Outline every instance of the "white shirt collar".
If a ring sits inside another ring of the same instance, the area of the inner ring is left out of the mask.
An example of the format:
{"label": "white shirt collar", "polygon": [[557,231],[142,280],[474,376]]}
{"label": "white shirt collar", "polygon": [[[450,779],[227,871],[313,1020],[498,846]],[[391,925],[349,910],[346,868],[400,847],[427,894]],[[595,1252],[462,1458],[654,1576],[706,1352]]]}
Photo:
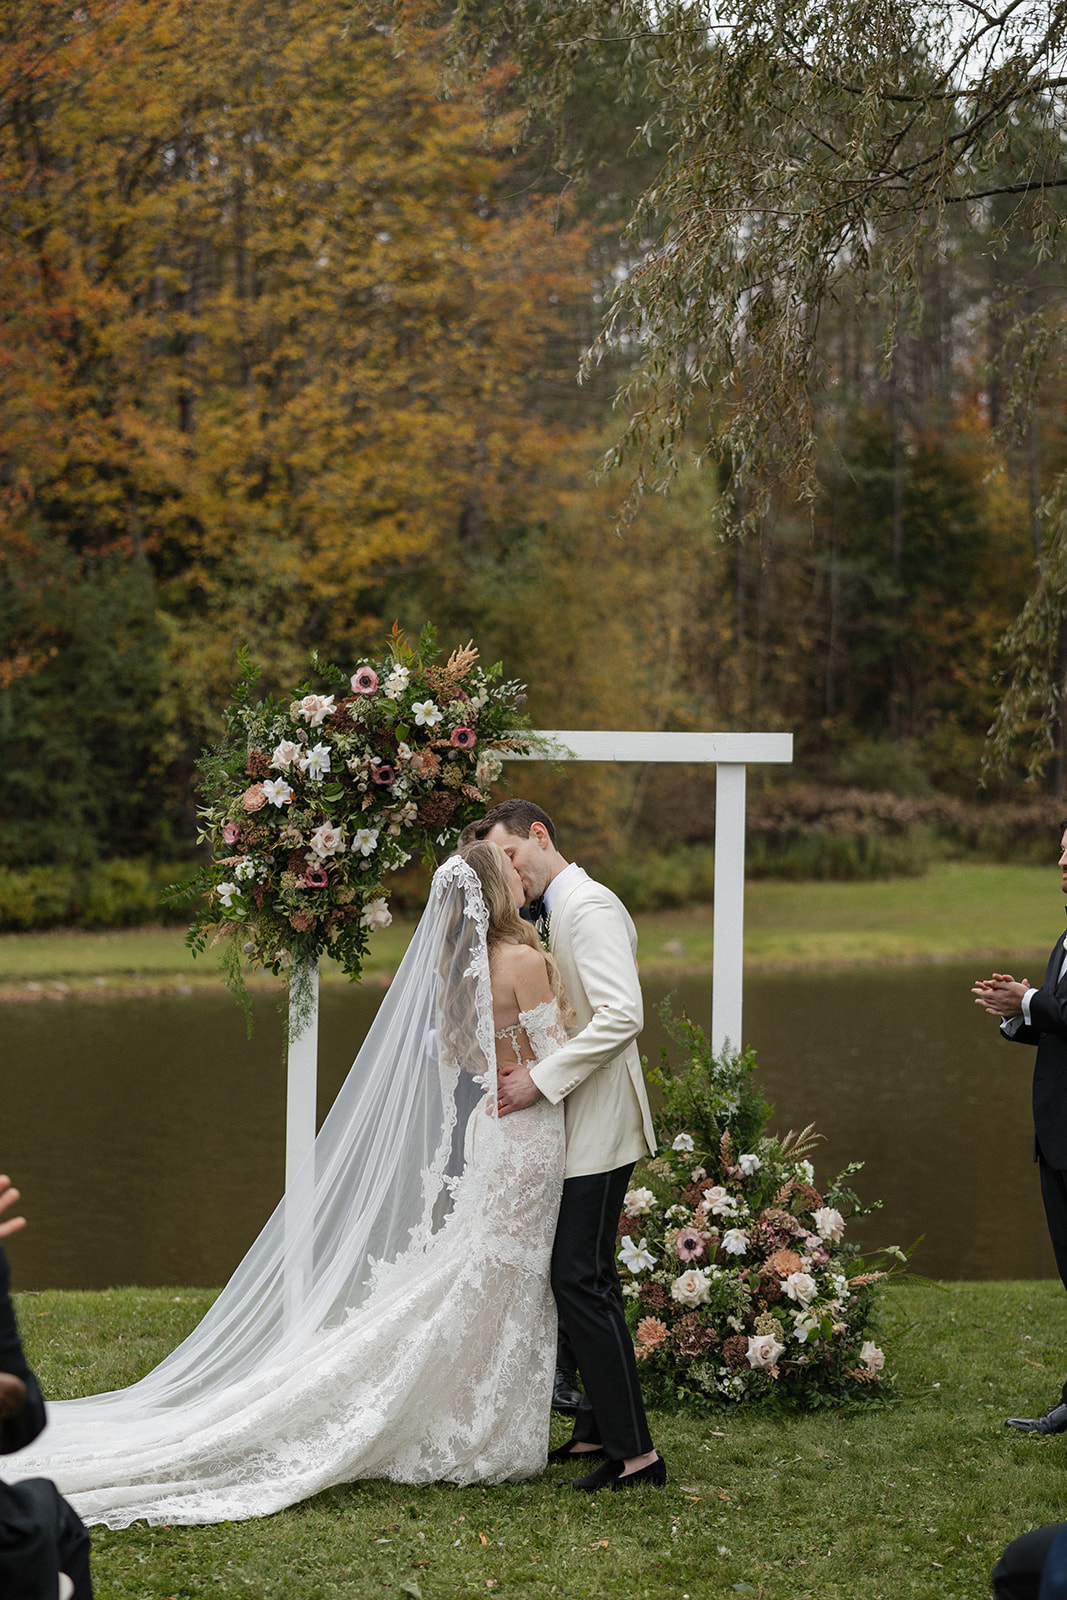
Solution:
{"label": "white shirt collar", "polygon": [[546,916],[551,916],[552,910],[560,889],[568,878],[574,875],[580,870],[575,862],[571,862],[549,883],[542,895]]}

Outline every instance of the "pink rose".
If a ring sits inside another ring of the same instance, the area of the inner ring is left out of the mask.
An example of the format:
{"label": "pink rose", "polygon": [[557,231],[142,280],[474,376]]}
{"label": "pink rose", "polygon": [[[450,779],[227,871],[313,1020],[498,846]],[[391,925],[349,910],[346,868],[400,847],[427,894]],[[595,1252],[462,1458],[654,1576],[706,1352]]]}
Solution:
{"label": "pink rose", "polygon": [[450,746],[464,750],[468,750],[474,747],[476,740],[476,734],[474,729],[465,726],[455,728],[450,735]]}
{"label": "pink rose", "polygon": [[353,691],[358,694],[367,695],[375,694],[379,685],[379,675],[371,668],[367,666],[362,666],[350,677],[350,684]]}
{"label": "pink rose", "polygon": [[240,835],[240,828],[238,824],[232,821],[227,821],[224,825],[222,831],[222,836],[223,840],[227,845],[231,845],[239,841]]}
{"label": "pink rose", "polygon": [[241,798],[241,802],[247,812],[252,813],[262,808],[266,802],[266,794],[262,783],[255,783],[246,790]]}

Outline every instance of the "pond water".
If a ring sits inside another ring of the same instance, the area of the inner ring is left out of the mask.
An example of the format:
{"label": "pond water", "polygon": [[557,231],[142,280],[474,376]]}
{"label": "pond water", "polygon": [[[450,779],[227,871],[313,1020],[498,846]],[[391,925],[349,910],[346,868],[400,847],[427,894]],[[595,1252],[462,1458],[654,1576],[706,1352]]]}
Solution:
{"label": "pond water", "polygon": [[[225,1282],[281,1194],[284,1144],[284,1076],[281,1020],[271,999],[257,999],[254,1038],[248,1042],[240,1010],[228,995],[6,1004],[1,1010],[3,1121],[0,1164],[20,1184],[32,1226],[8,1245],[18,1287],[97,1288],[123,1284],[213,1286]],[[852,1231],[866,1245],[923,1241],[912,1262],[916,1271],[944,1278],[1055,1277],[1033,1166],[1030,1103],[1031,1050],[1005,1044],[969,998],[972,968],[946,965],[823,975],[796,973],[752,977],[745,986],[745,1033],[759,1054],[761,1086],[777,1109],[771,1125],[779,1131],[814,1121],[826,1140],[814,1157],[817,1184],[854,1159],[866,1164],[854,1185],[865,1199],[883,1198],[884,1208]],[[322,999],[319,1116],[327,1111],[384,991],[326,987]],[[691,979],[675,984],[675,1001],[706,1027],[710,1022],[710,983]],[[657,1062],[663,1035],[654,1012],[668,985],[648,981],[643,1051]]]}

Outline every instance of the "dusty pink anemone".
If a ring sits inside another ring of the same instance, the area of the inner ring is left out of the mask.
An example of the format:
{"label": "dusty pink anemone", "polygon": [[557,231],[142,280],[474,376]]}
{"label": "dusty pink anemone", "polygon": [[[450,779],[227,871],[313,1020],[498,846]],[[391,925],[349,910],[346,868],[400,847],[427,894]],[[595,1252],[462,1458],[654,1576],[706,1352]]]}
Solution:
{"label": "dusty pink anemone", "polygon": [[394,768],[387,764],[381,764],[371,770],[372,781],[383,786],[388,786],[395,782],[396,776]]}
{"label": "dusty pink anemone", "polygon": [[304,876],[304,886],[310,888],[323,888],[328,886],[329,881],[327,872],[322,867],[309,867]]}
{"label": "dusty pink anemone", "polygon": [[226,844],[234,844],[240,839],[240,828],[238,824],[232,821],[227,821],[224,825],[222,831],[222,838]]}
{"label": "dusty pink anemone", "polygon": [[472,749],[476,742],[476,734],[473,728],[463,726],[455,728],[450,735],[450,745],[463,750]]}
{"label": "dusty pink anemone", "polygon": [[362,666],[350,678],[351,689],[356,693],[369,696],[377,691],[379,684],[379,676],[371,667]]}
{"label": "dusty pink anemone", "polygon": [[676,1255],[683,1261],[688,1262],[702,1259],[707,1253],[707,1238],[697,1230],[692,1228],[686,1228],[681,1230],[677,1236],[674,1247]]}

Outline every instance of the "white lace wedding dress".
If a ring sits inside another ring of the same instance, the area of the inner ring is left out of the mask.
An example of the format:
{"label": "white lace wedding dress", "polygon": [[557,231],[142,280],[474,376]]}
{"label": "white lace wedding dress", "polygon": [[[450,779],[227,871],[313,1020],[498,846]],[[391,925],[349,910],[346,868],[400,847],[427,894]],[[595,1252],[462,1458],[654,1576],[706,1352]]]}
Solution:
{"label": "white lace wedding dress", "polygon": [[[428,1031],[419,1018],[428,1078],[448,1091],[427,1101],[433,1126],[418,1162],[419,1206],[397,1205],[388,1179],[379,1173],[373,1221],[353,1228],[357,1259],[339,1267],[353,1207],[339,1209],[340,1186],[317,1175],[319,1187],[301,1198],[300,1217],[312,1207],[316,1219],[301,1252],[315,1262],[298,1307],[277,1308],[293,1286],[283,1269],[302,1255],[283,1219],[265,1262],[253,1260],[269,1227],[219,1301],[235,1302],[207,1320],[173,1356],[131,1389],[50,1406],[50,1425],[36,1446],[11,1460],[21,1475],[49,1475],[88,1523],[203,1523],[265,1515],[336,1484],[359,1478],[490,1483],[529,1477],[545,1468],[557,1334],[548,1270],[564,1165],[563,1107],[544,1102],[498,1120],[495,1102],[496,1044],[528,1061],[543,1058],[566,1039],[554,1000],[522,1015],[518,1028],[493,1036],[484,928],[471,930],[458,956],[462,982]],[[477,1000],[478,1053],[459,1064],[441,1040],[463,1038],[474,1012],[455,1015],[456,993]],[[424,1109],[388,1137],[410,1144],[429,1113]],[[366,1091],[342,1114],[357,1121],[375,1110]],[[362,1127],[365,1160],[379,1152],[382,1130]],[[318,1138],[319,1166],[329,1168],[329,1123]],[[465,924],[479,919],[462,873],[457,886],[467,897]],[[256,1298],[251,1301],[241,1273],[253,1272]],[[349,1189],[361,1175],[345,1169]],[[317,1286],[332,1275],[325,1298]],[[394,1168],[406,1176],[411,1158]],[[388,1246],[400,1234],[405,1248]]]}

